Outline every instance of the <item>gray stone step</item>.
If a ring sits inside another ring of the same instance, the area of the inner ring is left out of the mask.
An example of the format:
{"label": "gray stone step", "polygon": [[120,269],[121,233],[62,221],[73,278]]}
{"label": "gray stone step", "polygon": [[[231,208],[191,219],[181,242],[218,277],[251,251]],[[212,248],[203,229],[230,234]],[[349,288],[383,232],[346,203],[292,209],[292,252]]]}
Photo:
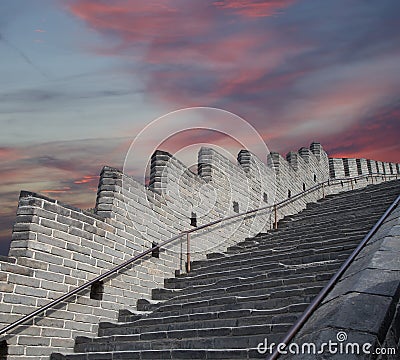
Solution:
{"label": "gray stone step", "polygon": [[[350,228],[357,225],[353,220],[360,220],[364,222],[375,222],[379,219],[386,209],[388,207],[384,207],[378,208],[374,211],[369,211],[362,214],[352,211],[342,213],[341,215],[336,215],[332,214],[329,216],[324,217],[317,213],[314,215],[310,214],[301,218],[295,218],[291,220],[287,220],[278,223],[278,230],[285,232],[293,231],[295,228],[299,231],[308,231],[312,228],[320,228],[326,226],[327,222],[333,227],[337,227],[341,224],[343,224]],[[276,235],[277,231],[276,230],[268,232],[270,236]]]}
{"label": "gray stone step", "polygon": [[388,206],[381,206],[371,209],[371,204],[364,211],[354,213],[354,208],[344,211],[340,213],[334,212],[330,212],[325,214],[321,214],[318,210],[314,213],[307,214],[299,213],[299,216],[291,219],[284,218],[278,222],[278,229],[289,229],[294,225],[300,229],[306,229],[311,226],[316,226],[326,224],[327,221],[334,226],[341,223],[346,224],[352,224],[353,219],[363,219],[363,221],[372,221],[378,218],[383,214],[387,207]]}
{"label": "gray stone step", "polygon": [[358,234],[362,236],[370,230],[375,222],[371,222],[362,226],[345,227],[338,229],[330,229],[324,232],[323,229],[316,229],[313,233],[310,229],[306,232],[286,231],[279,232],[281,230],[276,230],[276,234],[273,238],[272,235],[266,236],[261,235],[253,239],[258,241],[260,246],[261,245],[280,246],[286,242],[309,239],[312,240],[316,239],[323,240],[335,240],[338,236],[338,238],[345,237],[349,235]]}
{"label": "gray stone step", "polygon": [[232,296],[239,296],[246,297],[255,296],[274,293],[279,291],[301,289],[310,286],[324,286],[327,280],[328,279],[322,278],[318,281],[310,281],[298,279],[298,283],[286,284],[272,287],[261,282],[228,288],[221,288],[213,290],[203,291],[196,293],[188,292],[185,294],[175,294],[169,298],[158,299],[158,300],[167,300],[169,304],[178,302],[179,303],[186,303],[190,301],[207,300],[223,297]]}
{"label": "gray stone step", "polygon": [[243,360],[250,359],[257,359],[261,358],[265,359],[266,355],[259,354],[256,349],[209,349],[171,349],[166,345],[164,350],[149,350],[121,352],[102,352],[85,354],[87,353],[65,355],[58,353],[56,353],[51,356],[51,360],[133,360],[140,359],[145,360],[186,359],[223,359],[230,360],[239,359]]}
{"label": "gray stone step", "polygon": [[[112,351],[142,350],[155,349],[162,349],[166,345],[170,347],[187,348],[191,349],[195,348],[200,349],[207,347],[238,349],[250,346],[255,347],[264,338],[274,333],[274,337],[277,341],[280,336],[290,329],[291,323],[271,324],[266,323],[247,326],[227,327],[201,328],[147,332],[143,332],[138,334],[120,335],[115,335],[107,337],[90,338],[84,337],[79,337],[76,339],[75,352]],[[253,342],[255,335],[257,340]]]}
{"label": "gray stone step", "polygon": [[161,332],[177,330],[192,329],[217,328],[226,327],[237,327],[254,325],[292,323],[302,314],[300,313],[287,313],[289,314],[250,316],[238,318],[221,318],[197,321],[199,320],[184,321],[164,323],[160,323],[159,319],[151,319],[153,323],[139,322],[137,321],[132,323],[120,324],[111,324],[114,326],[102,327],[99,331],[99,336],[104,337],[108,337],[113,335],[134,334],[138,334],[152,332]]}
{"label": "gray stone step", "polygon": [[[367,210],[362,213],[354,212],[354,210],[344,211],[340,214],[334,213],[326,214],[326,215],[317,213],[313,214],[300,214],[303,216],[297,218],[282,220],[278,222],[278,230],[288,230],[293,229],[293,226],[297,226],[299,230],[306,230],[311,227],[320,227],[329,222],[333,226],[337,226],[341,223],[345,224],[350,227],[355,224],[351,222],[357,219],[361,219],[366,222],[369,221],[377,221],[386,210],[387,206],[382,206],[382,207]],[[387,204],[389,206],[391,202]]]}
{"label": "gray stone step", "polygon": [[253,307],[249,304],[259,304],[264,301],[263,308],[269,304],[274,306],[279,305],[280,301],[287,301],[291,297],[308,297],[310,294],[316,296],[322,288],[324,286],[313,286],[309,286],[304,288],[278,291],[272,293],[250,296],[228,296],[209,299],[205,299],[194,301],[190,301],[182,303],[175,301],[161,303],[153,303],[143,299],[139,299],[137,306],[140,311],[153,311],[161,313],[174,311],[178,311],[182,314],[187,313],[199,312],[195,309],[204,309],[218,311],[222,311],[228,308],[234,308]]}
{"label": "gray stone step", "polygon": [[[238,325],[245,325],[251,318],[267,318],[269,323],[274,324],[285,322],[289,322],[290,318],[295,314],[299,314],[306,309],[308,303],[301,302],[299,303],[293,303],[289,305],[264,310],[250,309],[228,310],[216,312],[207,312],[187,314],[169,315],[165,313],[158,317],[151,314],[133,322],[121,323],[116,323],[102,322],[99,326],[99,336],[107,336],[123,334],[135,334],[138,328],[155,325],[158,326],[164,325],[169,326],[173,325],[180,326],[186,326],[191,323],[202,324],[206,324],[212,321],[228,320],[231,321],[238,321]],[[161,315],[157,313],[154,315]]]}
{"label": "gray stone step", "polygon": [[362,239],[371,227],[367,229],[348,229],[346,234],[341,231],[335,231],[333,234],[337,236],[329,236],[330,232],[325,233],[307,234],[296,233],[283,235],[278,237],[267,237],[261,236],[247,241],[231,247],[224,253],[213,253],[210,259],[198,261],[194,263],[199,263],[208,261],[217,260],[226,257],[237,255],[239,256],[242,251],[244,255],[248,252],[275,251],[277,252],[282,251],[287,247],[294,245],[295,246],[299,245],[304,246],[310,244],[313,246],[333,245],[337,243],[345,243],[347,238],[348,237],[353,238],[357,237]]}
{"label": "gray stone step", "polygon": [[323,199],[321,199],[314,203],[309,203],[303,211],[305,213],[314,211],[316,208],[320,208],[324,210],[329,208],[342,209],[350,208],[352,206],[362,206],[365,204],[370,204],[377,203],[376,199],[381,203],[390,201],[390,198],[397,194],[400,186],[400,181],[398,184],[386,189],[365,193],[356,191],[347,193],[344,195],[341,194],[335,195],[331,198],[327,197]]}
{"label": "gray stone step", "polygon": [[[380,187],[379,184],[376,188],[368,187],[351,191],[343,192],[336,194],[328,195],[324,198],[317,201],[319,203],[328,202],[326,203],[331,204],[334,202],[338,204],[345,204],[353,201],[357,199],[361,201],[366,201],[372,198],[379,198],[386,194],[389,195],[393,193],[393,191],[398,191],[399,187],[400,181],[397,181],[385,187]],[[315,203],[311,203],[306,206],[312,207]]]}
{"label": "gray stone step", "polygon": [[164,284],[169,285],[173,283],[178,285],[183,283],[187,286],[198,284],[203,284],[211,281],[214,282],[218,279],[222,278],[242,276],[288,268],[303,264],[309,264],[329,261],[334,262],[338,260],[343,261],[348,257],[352,250],[346,249],[345,250],[337,251],[333,253],[326,253],[310,255],[298,258],[284,259],[277,261],[268,261],[254,265],[248,264],[242,266],[233,266],[230,268],[223,268],[218,271],[218,269],[212,269],[208,272],[200,272],[192,273],[172,279],[166,279]]}
{"label": "gray stone step", "polygon": [[[256,271],[243,273],[236,277],[245,281],[250,278],[269,279],[274,279],[294,276],[297,275],[301,275],[323,273],[331,270],[335,270],[339,268],[342,261],[340,258],[339,260],[330,262],[310,264],[306,267],[291,267],[276,269],[269,271],[261,271],[263,272]],[[208,285],[223,281],[231,281],[232,277],[227,276],[225,277],[214,278],[190,279],[186,278],[166,279],[165,287],[172,289],[183,288],[189,286],[200,285]]]}
{"label": "gray stone step", "polygon": [[164,308],[154,311],[151,316],[154,318],[161,318],[165,316],[169,317],[172,316],[177,316],[195,314],[214,312],[225,312],[229,310],[245,310],[249,309],[256,310],[274,310],[286,307],[293,304],[310,303],[315,296],[315,294],[302,296],[294,296],[290,298],[280,298],[254,301],[254,299],[241,299],[238,301],[226,304],[189,308],[191,307],[185,307],[183,311],[178,305],[174,308]]}
{"label": "gray stone step", "polygon": [[202,296],[208,297],[223,293],[224,294],[229,294],[262,289],[268,289],[272,290],[282,287],[297,287],[312,283],[326,282],[333,276],[334,272],[327,272],[329,273],[305,275],[294,277],[271,280],[264,280],[252,281],[252,278],[248,279],[244,282],[239,279],[232,279],[229,281],[225,281],[225,286],[219,282],[210,285],[202,286],[193,286],[182,289],[154,289],[152,298],[155,300],[167,300],[179,296],[180,299],[184,300],[184,299]]}
{"label": "gray stone step", "polygon": [[218,259],[221,261],[210,261],[210,263],[193,264],[192,272],[190,273],[192,276],[202,272],[210,272],[213,270],[217,270],[221,271],[227,269],[233,270],[238,267],[245,268],[251,266],[284,260],[288,258],[293,259],[300,259],[315,255],[331,254],[354,249],[361,240],[361,236],[356,236],[349,239],[343,239],[343,241],[338,241],[332,244],[325,244],[320,242],[316,242],[300,244],[299,243],[285,244],[280,252],[272,249],[243,253],[238,256],[228,256]]}
{"label": "gray stone step", "polygon": [[333,251],[336,248],[341,247],[342,249],[355,247],[368,232],[364,231],[351,236],[321,241],[320,237],[309,238],[303,239],[301,238],[294,240],[282,242],[280,246],[276,245],[272,245],[267,242],[258,241],[258,246],[239,247],[226,253],[212,259],[206,260],[196,261],[192,263],[192,271],[196,273],[201,270],[216,267],[224,268],[230,266],[230,264],[244,264],[248,262],[256,263],[258,259],[273,260],[278,260],[285,257],[301,257],[308,254],[314,254]]}

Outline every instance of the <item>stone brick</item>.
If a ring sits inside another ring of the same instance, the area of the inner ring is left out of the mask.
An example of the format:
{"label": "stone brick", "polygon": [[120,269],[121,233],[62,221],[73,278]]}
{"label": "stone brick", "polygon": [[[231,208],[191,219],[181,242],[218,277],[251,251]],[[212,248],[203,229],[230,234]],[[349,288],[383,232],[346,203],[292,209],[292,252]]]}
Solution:
{"label": "stone brick", "polygon": [[[49,220],[44,218],[41,218],[40,221],[40,225],[42,225],[42,227],[59,230],[60,231],[67,232],[68,230],[68,226],[60,223],[56,221]],[[42,232],[48,235],[51,235],[51,231],[49,232],[46,230],[42,229]]]}

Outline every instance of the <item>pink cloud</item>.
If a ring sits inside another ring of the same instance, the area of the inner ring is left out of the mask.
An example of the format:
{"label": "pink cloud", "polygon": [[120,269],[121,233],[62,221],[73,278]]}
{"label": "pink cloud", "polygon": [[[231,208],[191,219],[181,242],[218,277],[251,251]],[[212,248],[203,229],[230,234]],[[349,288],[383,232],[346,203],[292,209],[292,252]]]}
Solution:
{"label": "pink cloud", "polygon": [[22,156],[19,150],[15,148],[7,147],[0,147],[0,161],[3,162],[14,161],[18,159]]}
{"label": "pink cloud", "polygon": [[72,189],[69,187],[64,187],[61,189],[50,189],[46,190],[46,189],[40,191],[41,193],[48,194],[56,194],[69,192]]}
{"label": "pink cloud", "polygon": [[[273,15],[293,4],[294,0],[270,1],[210,1],[184,1],[160,0],[155,2],[127,1],[118,0],[111,2],[88,0],[78,0],[67,3],[67,7],[72,14],[85,22],[88,26],[113,39],[110,46],[91,50],[101,55],[135,58],[144,63],[147,69],[140,74],[146,84],[149,93],[168,103],[172,103],[187,107],[206,104],[211,105],[239,90],[248,92],[257,91],[253,87],[258,80],[281,65],[288,56],[303,50],[301,46],[296,44],[289,46],[278,42],[279,35],[267,30],[261,32],[234,26],[231,15],[232,11],[240,15],[239,22],[262,16]],[[212,79],[206,86],[206,78]],[[225,28],[229,24],[229,31]]]}
{"label": "pink cloud", "polygon": [[[155,37],[172,40],[176,39],[177,35],[193,36],[208,30],[206,29],[209,22],[207,17],[201,15],[206,11],[206,7],[200,3],[195,6],[188,7],[171,0],[161,0],[153,2],[133,1],[123,1],[117,0],[112,2],[104,3],[92,0],[79,0],[67,5],[72,13],[86,22],[94,29],[107,32],[111,34],[117,34],[123,42],[130,43],[134,41],[145,42],[151,40]],[[187,10],[193,10],[193,7],[197,9],[196,17],[191,16],[192,21],[180,21],[191,15]]]}
{"label": "pink cloud", "polygon": [[279,13],[284,9],[292,5],[296,1],[292,0],[264,0],[260,1],[244,0],[223,0],[221,1],[215,1],[213,4],[218,7],[225,9],[229,9],[233,11],[238,14],[248,17],[266,17],[275,15]]}
{"label": "pink cloud", "polygon": [[337,142],[337,138],[332,136],[323,139],[326,146],[329,150],[331,156],[340,157],[367,158],[375,160],[394,162],[399,162],[400,154],[400,145],[398,141],[398,134],[400,130],[400,111],[398,107],[390,109],[382,109],[372,114],[363,122],[358,122],[352,126],[341,136],[340,143]]}
{"label": "pink cloud", "polygon": [[98,176],[86,175],[81,178],[82,179],[76,180],[75,179],[74,184],[85,184],[95,182],[97,183],[99,177]]}

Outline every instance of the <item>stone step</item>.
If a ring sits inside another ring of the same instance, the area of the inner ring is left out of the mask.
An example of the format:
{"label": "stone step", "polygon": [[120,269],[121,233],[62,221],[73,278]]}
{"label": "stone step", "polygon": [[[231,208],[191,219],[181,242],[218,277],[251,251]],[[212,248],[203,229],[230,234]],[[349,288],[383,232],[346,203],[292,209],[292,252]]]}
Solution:
{"label": "stone step", "polygon": [[[382,207],[382,208],[373,213],[370,212],[361,216],[357,216],[357,214],[352,213],[344,214],[339,217],[331,217],[323,218],[317,215],[311,219],[299,220],[293,219],[290,223],[286,224],[278,223],[278,230],[273,230],[268,233],[269,236],[276,236],[280,232],[284,233],[289,232],[293,232],[296,228],[297,232],[304,231],[310,232],[312,228],[321,229],[326,229],[326,224],[328,223],[332,226],[332,230],[335,228],[340,228],[340,224],[348,228],[352,228],[359,225],[353,221],[358,220],[364,223],[375,223],[379,219],[386,209],[386,208]],[[267,234],[263,234],[264,236]]]}
{"label": "stone step", "polygon": [[384,211],[382,208],[382,212],[376,215],[360,217],[353,217],[347,216],[344,218],[335,219],[333,218],[323,220],[319,222],[314,223],[305,221],[305,222],[302,221],[298,222],[294,220],[289,224],[284,224],[275,229],[270,230],[268,233],[260,233],[255,236],[250,238],[247,238],[243,241],[249,240],[253,238],[265,237],[276,238],[282,235],[294,233],[294,232],[299,233],[304,231],[308,233],[315,231],[325,230],[327,229],[326,224],[329,223],[330,225],[330,230],[340,229],[343,227],[347,229],[351,229],[356,228],[362,226],[357,223],[358,221],[359,221],[367,226],[372,223],[375,224]]}
{"label": "stone step", "polygon": [[191,329],[217,328],[226,327],[234,327],[269,324],[294,323],[301,313],[289,313],[287,314],[256,316],[251,316],[240,318],[213,319],[198,321],[198,320],[164,323],[160,323],[159,319],[151,319],[154,320],[159,320],[152,324],[137,322],[126,324],[112,324],[115,326],[99,329],[99,337],[108,337],[113,335],[138,334],[152,332],[161,332],[178,330]]}
{"label": "stone step", "polygon": [[297,289],[283,290],[260,295],[248,296],[228,296],[216,298],[191,301],[180,303],[178,301],[172,302],[156,303],[143,299],[139,299],[137,306],[139,310],[162,312],[179,311],[182,313],[191,313],[195,312],[197,308],[202,308],[220,310],[225,310],[227,307],[239,305],[241,309],[243,306],[250,307],[248,303],[258,303],[262,302],[266,303],[262,306],[267,306],[269,302],[272,304],[280,304],[274,300],[285,301],[290,300],[290,297],[306,297],[310,295],[317,295],[324,286],[308,286],[308,287]]}
{"label": "stone step", "polygon": [[[221,253],[220,257],[208,260],[203,260],[192,262],[192,272],[196,273],[203,269],[210,269],[216,267],[222,268],[237,264],[243,264],[250,262],[255,263],[263,259],[268,260],[281,259],[288,256],[292,257],[300,257],[309,254],[314,254],[332,251],[339,247],[343,249],[345,248],[349,249],[357,245],[368,232],[364,231],[352,236],[323,241],[319,238],[307,238],[306,241],[302,239],[287,241],[278,246],[271,248],[268,243],[260,242],[254,248],[248,247],[241,247],[229,252],[225,254]],[[296,255],[293,256],[294,251],[296,251]]]}
{"label": "stone step", "polygon": [[273,310],[294,304],[303,303],[310,303],[316,294],[311,295],[291,297],[292,298],[279,298],[267,300],[262,300],[256,301],[248,299],[241,299],[235,303],[199,307],[191,308],[187,307],[183,310],[178,306],[174,308],[163,308],[153,312],[152,317],[155,318],[161,318],[165,316],[177,316],[213,312],[223,312],[229,310],[244,310],[248,309],[259,310]]}
{"label": "stone step", "polygon": [[[200,269],[210,268],[219,263],[222,267],[226,264],[246,263],[248,261],[262,257],[273,259],[274,255],[277,259],[286,255],[292,257],[298,257],[307,254],[303,251],[310,248],[316,253],[320,253],[326,251],[330,251],[335,247],[359,243],[370,230],[363,231],[357,231],[352,235],[347,236],[343,235],[334,239],[318,236],[301,238],[284,239],[278,244],[262,239],[259,240],[251,246],[242,246],[225,253],[215,253],[215,257],[208,260],[200,260],[192,262],[192,271],[196,271]],[[294,254],[293,250],[296,250],[296,254]]]}
{"label": "stone step", "polygon": [[275,234],[263,235],[259,235],[253,239],[258,241],[263,240],[265,245],[266,244],[279,246],[286,242],[295,240],[304,239],[316,239],[327,240],[334,239],[338,237],[344,237],[348,235],[352,235],[354,233],[364,234],[368,232],[375,222],[371,222],[367,224],[362,224],[360,221],[360,225],[355,225],[351,227],[345,227],[330,229],[324,232],[322,228],[316,229],[313,233],[310,229],[306,232],[286,231],[277,230]]}
{"label": "stone step", "polygon": [[272,287],[262,282],[227,288],[221,288],[213,290],[203,291],[196,293],[187,292],[186,294],[177,294],[168,298],[158,299],[152,298],[155,300],[161,300],[168,301],[168,304],[177,303],[186,303],[192,301],[206,300],[229,296],[255,296],[267,294],[284,290],[290,290],[301,289],[310,286],[324,286],[329,279],[321,278],[321,280],[315,281],[298,280],[298,283],[286,284]]}
{"label": "stone step", "polygon": [[319,200],[316,202],[307,204],[306,209],[312,209],[318,205],[323,204],[327,206],[336,206],[338,207],[343,206],[347,206],[348,204],[355,203],[359,201],[364,202],[373,199],[381,199],[386,196],[390,196],[394,192],[398,191],[399,183],[383,189],[363,189],[362,191],[354,190],[356,191],[345,192],[333,195],[329,195],[324,198]]}
{"label": "stone step", "polygon": [[231,360],[238,359],[244,360],[253,359],[265,359],[266,355],[264,354],[260,354],[255,348],[245,349],[219,349],[215,348],[195,349],[189,349],[175,348],[171,350],[167,343],[163,350],[145,350],[117,352],[99,352],[86,354],[86,353],[64,355],[60,353],[56,353],[52,354],[50,360],[133,360],[140,359],[145,360],[186,359],[184,360],[193,359],[227,359]]}
{"label": "stone step", "polygon": [[309,245],[322,246],[326,245],[328,246],[345,243],[347,238],[349,238],[350,242],[357,238],[362,239],[371,227],[364,229],[347,230],[347,234],[343,234],[342,232],[335,232],[335,236],[329,236],[329,234],[318,233],[305,236],[304,237],[300,234],[295,234],[283,236],[278,239],[260,237],[232,248],[222,255],[215,255],[214,258],[220,258],[227,257],[239,254],[242,250],[243,254],[249,253],[268,250],[276,252],[285,251],[286,248],[293,248],[293,246],[305,246]]}
{"label": "stone step", "polygon": [[129,322],[136,321],[142,318],[144,318],[143,317],[145,313],[141,312],[136,312],[134,313],[126,309],[123,309],[119,310],[118,318],[118,322]]}
{"label": "stone step", "polygon": [[[265,278],[272,279],[291,277],[297,275],[304,275],[312,273],[324,273],[331,270],[335,270],[339,268],[343,260],[340,259],[335,261],[320,263],[309,264],[305,267],[301,266],[284,267],[279,269],[274,269],[270,271],[257,271],[242,273],[235,277],[245,281],[251,278],[257,278],[261,279]],[[170,289],[185,288],[183,287],[198,285],[198,286],[215,284],[215,283],[223,281],[232,281],[232,277],[228,276],[215,278],[190,279],[186,278],[166,279],[165,287]]]}
{"label": "stone step", "polygon": [[[176,296],[185,297],[195,295],[202,293],[207,294],[215,291],[219,292],[220,291],[229,292],[236,289],[243,291],[250,290],[261,287],[275,288],[279,286],[289,286],[295,284],[299,285],[309,283],[313,283],[321,281],[328,281],[333,275],[335,271],[330,271],[325,273],[317,274],[313,273],[309,275],[301,275],[284,278],[279,278],[271,280],[268,279],[264,276],[257,275],[256,277],[243,279],[241,278],[228,279],[205,285],[195,286],[189,286],[182,289],[154,289],[152,294],[157,294],[152,298],[155,300],[166,300]],[[131,319],[135,319],[134,315]]]}
{"label": "stone step", "polygon": [[348,211],[344,211],[339,214],[335,213],[322,214],[317,212],[314,214],[299,214],[299,217],[288,219],[281,219],[278,223],[278,230],[290,229],[293,226],[298,226],[300,230],[306,229],[312,226],[320,226],[326,224],[328,222],[334,226],[343,223],[351,226],[352,220],[359,219],[366,221],[376,221],[379,219],[391,202],[389,202],[386,206],[382,206],[374,208],[369,207],[369,209],[359,212],[354,208]]}
{"label": "stone step", "polygon": [[374,204],[385,202],[389,201],[389,198],[393,196],[397,193],[398,189],[391,189],[384,192],[375,193],[374,195],[357,194],[343,199],[337,198],[327,199],[323,199],[314,203],[307,204],[305,208],[301,211],[304,213],[310,213],[315,212],[316,209],[320,210],[324,213],[326,213],[328,209],[332,210],[333,209],[339,212],[345,210],[343,211],[347,211],[353,207],[351,206],[356,206],[362,208],[367,208]]}
{"label": "stone step", "polygon": [[335,225],[342,223],[345,224],[352,224],[352,220],[357,219],[361,219],[364,221],[372,221],[377,218],[378,218],[383,214],[387,207],[388,206],[382,206],[371,208],[371,204],[367,209],[360,211],[354,211],[354,207],[348,211],[344,211],[339,214],[333,213],[321,214],[318,210],[314,213],[306,214],[299,213],[296,217],[289,219],[285,218],[281,219],[278,223],[278,229],[287,229],[295,225],[299,227],[299,229],[309,228],[312,224],[312,226],[324,225],[328,220],[330,224]]}
{"label": "stone step", "polygon": [[245,291],[252,291],[258,289],[276,289],[282,286],[289,287],[303,286],[305,284],[327,281],[333,276],[333,272],[327,272],[329,273],[307,275],[305,276],[292,277],[287,279],[282,279],[268,280],[264,279],[253,282],[251,278],[244,282],[239,282],[240,279],[232,279],[232,281],[225,281],[225,286],[224,286],[218,282],[207,286],[190,286],[183,289],[154,289],[152,298],[155,300],[168,300],[178,296],[183,300],[187,298],[202,296],[213,296],[222,293],[226,294],[231,293],[237,293]]}
{"label": "stone step", "polygon": [[254,335],[258,339],[269,336],[274,332],[274,338],[279,339],[280,335],[288,331],[293,323],[281,323],[273,324],[266,323],[256,325],[232,327],[196,328],[192,329],[144,332],[135,334],[123,335],[115,335],[107,337],[87,338],[89,337],[76,337],[75,352],[123,351],[134,350],[163,349],[167,343],[171,347],[192,348],[203,348],[207,343],[209,347],[226,348],[234,348],[238,349],[250,346],[257,346],[258,342],[252,342]]}
{"label": "stone step", "polygon": [[[169,326],[174,325],[194,323],[199,324],[206,324],[212,321],[226,320],[235,321],[239,320],[244,325],[250,318],[268,318],[271,324],[275,323],[288,322],[296,314],[302,313],[308,305],[308,303],[301,302],[283,306],[264,310],[250,309],[228,310],[216,312],[209,312],[186,314],[171,315],[161,314],[164,316],[155,316],[151,314],[139,320],[128,323],[115,323],[103,322],[99,324],[99,336],[106,336],[135,333],[137,328],[155,325],[157,326],[164,325]],[[156,312],[155,315],[161,315]]]}
{"label": "stone step", "polygon": [[284,244],[292,242],[297,243],[301,240],[307,239],[308,244],[315,241],[320,241],[324,238],[327,243],[334,243],[338,239],[339,241],[348,236],[364,236],[372,226],[368,228],[361,228],[345,229],[341,228],[337,230],[327,231],[326,233],[322,232],[317,232],[313,234],[307,234],[307,236],[301,233],[292,232],[292,233],[282,231],[282,233],[274,235],[268,234],[260,234],[256,237],[246,240],[231,247],[226,251],[226,255],[221,253],[213,253],[208,257],[211,259],[224,257],[242,250],[244,251],[253,247],[264,246],[267,250],[267,246],[280,248]]}
{"label": "stone step", "polygon": [[353,190],[345,191],[335,194],[330,194],[325,197],[325,199],[333,199],[333,198],[338,200],[346,198],[356,197],[362,195],[368,196],[384,192],[389,191],[394,188],[398,188],[400,181],[395,179],[395,180],[385,182],[385,183],[374,184],[370,184],[365,187],[358,189]]}
{"label": "stone step", "polygon": [[348,195],[342,198],[338,195],[333,198],[328,198],[322,199],[314,203],[308,203],[302,213],[307,213],[315,211],[315,209],[321,209],[325,213],[327,209],[334,209],[338,210],[343,209],[348,209],[352,206],[363,206],[367,204],[370,205],[384,203],[390,201],[390,198],[396,195],[399,189],[399,185],[398,185],[383,191],[377,191],[372,193],[362,194],[363,193]]}
{"label": "stone step", "polygon": [[325,253],[309,255],[303,257],[276,261],[273,260],[259,263],[254,265],[248,264],[242,266],[233,266],[230,268],[216,269],[212,269],[208,272],[195,272],[183,275],[179,277],[165,280],[165,284],[169,284],[173,283],[179,284],[184,283],[187,285],[193,284],[194,286],[198,281],[207,280],[208,283],[212,279],[215,283],[215,279],[248,275],[261,272],[270,271],[289,268],[293,266],[298,266],[304,264],[310,264],[320,262],[341,260],[344,261],[350,254],[352,250],[347,249],[329,253]]}
{"label": "stone step", "polygon": [[[257,240],[258,244],[254,243],[252,246],[250,245],[237,248],[225,253],[215,253],[215,255],[211,260],[210,266],[214,266],[220,260],[222,264],[230,260],[235,261],[243,260],[265,256],[279,256],[286,253],[292,257],[294,252],[302,252],[305,250],[309,249],[317,253],[331,250],[331,248],[343,246],[351,246],[360,243],[368,232],[370,228],[362,231],[356,231],[346,237],[346,235],[339,234],[337,238],[327,238],[321,235],[317,236],[303,238],[299,237],[294,237],[290,239],[282,239],[282,242],[278,244],[274,243],[270,243],[269,239],[261,239]],[[208,264],[199,262],[201,263],[196,263],[196,266],[192,268],[194,271],[200,268],[204,268]]]}

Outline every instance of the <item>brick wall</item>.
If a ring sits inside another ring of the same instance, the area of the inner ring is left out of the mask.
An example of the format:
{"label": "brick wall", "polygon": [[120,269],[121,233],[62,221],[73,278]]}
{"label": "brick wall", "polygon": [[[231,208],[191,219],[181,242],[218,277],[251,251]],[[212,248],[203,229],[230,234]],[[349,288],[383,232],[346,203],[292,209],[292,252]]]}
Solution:
{"label": "brick wall", "polygon": [[368,159],[334,158],[329,158],[329,172],[331,178],[338,178],[355,177],[359,175],[376,174],[389,175],[393,175],[400,174],[399,164],[394,163],[382,162]]}
{"label": "brick wall", "polygon": [[[284,200],[333,177],[344,178],[344,159],[329,159],[320,144],[314,143],[308,148],[288,153],[285,159],[277,153],[271,153],[266,160],[267,165],[248,151],[241,151],[236,162],[232,162],[213,149],[202,148],[199,153],[197,174],[189,170],[182,162],[165,152],[156,151],[151,160],[150,185],[146,186],[122,174],[121,170],[105,167],[101,172],[94,214],[62,204],[55,200],[31,192],[21,192],[9,255],[0,259],[0,324],[4,326],[145,250],[158,243],[190,228],[195,213],[198,226],[217,219]],[[181,253],[183,242],[178,241],[161,250],[159,258],[149,256],[105,282],[102,299],[91,298],[89,289],[24,326],[18,328],[5,337],[8,344],[9,360],[32,359],[48,359],[48,355],[55,351],[67,352],[73,349],[74,338],[78,335],[95,336],[99,321],[116,321],[119,309],[135,310],[138,298],[150,298],[152,289],[163,286],[164,279],[174,276],[175,270],[184,269]],[[223,251],[229,246],[270,228],[273,221],[270,211],[265,211],[256,216],[246,217],[215,226],[213,230],[204,230],[192,236],[192,259],[204,258],[207,253]],[[310,193],[305,197],[278,211],[278,218],[301,211],[308,202],[318,201],[324,193],[320,190]],[[376,161],[348,159],[346,171],[352,176],[376,172]],[[369,183],[366,179],[351,183],[339,183],[323,190],[328,194],[365,186]],[[393,163],[392,168],[399,172],[399,167]],[[386,172],[390,173],[390,166],[386,165]]]}

